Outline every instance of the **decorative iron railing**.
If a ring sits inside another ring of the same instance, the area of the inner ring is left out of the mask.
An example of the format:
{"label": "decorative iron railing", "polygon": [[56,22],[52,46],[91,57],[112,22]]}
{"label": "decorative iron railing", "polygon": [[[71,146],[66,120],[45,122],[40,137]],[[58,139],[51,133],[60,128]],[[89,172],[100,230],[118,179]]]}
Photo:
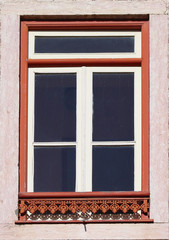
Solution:
{"label": "decorative iron railing", "polygon": [[76,193],[64,194],[60,194],[44,193],[20,193],[19,198],[19,223],[27,222],[29,223],[36,222],[34,223],[47,222],[45,223],[54,222],[109,222],[113,221],[134,222],[153,222],[149,217],[149,210],[150,206],[149,195],[143,192],[132,193],[131,197],[129,192],[127,193],[111,193],[101,194],[85,193],[80,194]]}

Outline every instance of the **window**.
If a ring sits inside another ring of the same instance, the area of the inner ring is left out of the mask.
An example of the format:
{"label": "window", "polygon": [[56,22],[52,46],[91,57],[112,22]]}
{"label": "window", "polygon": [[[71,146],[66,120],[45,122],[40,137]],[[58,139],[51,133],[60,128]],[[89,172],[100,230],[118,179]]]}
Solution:
{"label": "window", "polygon": [[110,22],[84,22],[78,23],[65,22],[41,23],[23,22],[21,36],[21,140],[20,149],[21,153],[20,182],[20,221],[33,221],[45,219],[46,214],[51,215],[47,217],[48,221],[87,221],[110,221],[123,220],[127,217],[131,221],[148,221],[149,198],[148,185],[148,51],[147,22],[116,23]]}
{"label": "window", "polygon": [[78,192],[95,191],[141,191],[141,74],[140,67],[92,67],[64,68],[30,68],[28,74],[28,165],[28,192],[62,192],[66,191],[70,192],[74,191]]}

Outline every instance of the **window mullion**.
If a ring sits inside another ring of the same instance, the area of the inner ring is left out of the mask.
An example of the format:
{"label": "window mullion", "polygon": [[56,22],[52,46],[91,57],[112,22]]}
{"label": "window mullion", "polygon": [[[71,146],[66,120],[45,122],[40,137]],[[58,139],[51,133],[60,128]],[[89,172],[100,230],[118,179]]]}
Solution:
{"label": "window mullion", "polygon": [[86,166],[85,167],[86,174],[85,189],[87,191],[92,191],[92,121],[93,109],[93,105],[92,88],[93,90],[92,83],[92,73],[91,68],[86,68],[85,75],[85,87],[86,91],[85,100],[85,154],[86,152],[85,162]]}
{"label": "window mullion", "polygon": [[77,85],[77,93],[76,118],[77,125],[76,130],[76,143],[77,141],[76,150],[76,192],[83,192],[84,190],[84,165],[83,167],[84,161],[84,137],[84,118],[85,114],[84,109],[84,95],[85,97],[84,90],[84,81],[83,70],[84,69],[80,68],[77,73],[77,81],[76,79]]}

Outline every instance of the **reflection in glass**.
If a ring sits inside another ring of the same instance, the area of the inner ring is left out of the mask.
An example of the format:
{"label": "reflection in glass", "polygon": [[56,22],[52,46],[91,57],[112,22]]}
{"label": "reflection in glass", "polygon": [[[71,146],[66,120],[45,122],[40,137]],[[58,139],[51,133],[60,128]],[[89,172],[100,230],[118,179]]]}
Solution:
{"label": "reflection in glass", "polygon": [[134,147],[132,146],[94,146],[93,149],[93,188],[92,186],[93,191],[133,191],[134,189]]}
{"label": "reflection in glass", "polygon": [[66,37],[60,36],[39,36],[35,37],[35,53],[106,53],[110,52],[114,53],[127,52],[134,52],[134,37],[132,36],[125,37],[121,36],[98,37],[88,36],[84,36],[82,37],[78,36],[72,37],[74,36],[64,36]]}
{"label": "reflection in glass", "polygon": [[34,152],[34,191],[37,192],[60,192],[75,191],[75,174],[76,170],[75,163],[76,155],[75,151],[75,147],[35,147]]}
{"label": "reflection in glass", "polygon": [[36,74],[35,77],[35,141],[43,142],[56,141],[76,141],[76,74],[72,73],[53,73],[55,74],[48,73],[43,74]]}
{"label": "reflection in glass", "polygon": [[93,99],[94,103],[93,110],[93,141],[127,141],[134,140],[134,73],[93,73]]}

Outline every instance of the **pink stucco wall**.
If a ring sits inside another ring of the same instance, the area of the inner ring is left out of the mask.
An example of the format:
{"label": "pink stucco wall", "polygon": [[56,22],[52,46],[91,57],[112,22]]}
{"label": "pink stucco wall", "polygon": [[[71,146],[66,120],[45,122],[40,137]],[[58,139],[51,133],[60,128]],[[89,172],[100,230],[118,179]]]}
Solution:
{"label": "pink stucco wall", "polygon": [[[15,0],[2,1],[1,12],[1,25],[2,23],[1,36],[2,41],[1,48],[1,70],[0,93],[0,239],[4,240],[9,239],[14,239],[18,240],[27,239],[109,239],[168,239],[168,164],[168,148],[167,143],[168,121],[167,113],[168,109],[167,98],[168,94],[167,65],[167,43],[168,39],[167,30],[167,1],[163,0],[128,0],[124,1],[118,0],[62,0],[25,0],[21,1]],[[17,220],[18,182],[19,146],[19,77],[20,23],[20,16],[28,15],[57,15],[55,19],[59,18],[58,15],[87,15],[91,15],[95,14],[106,15],[111,19],[111,15],[118,14],[122,15],[129,14],[150,14],[150,183],[151,205],[150,213],[155,222],[152,224],[86,224],[86,230],[83,224],[23,225],[15,225],[14,221]]]}
{"label": "pink stucco wall", "polygon": [[[167,94],[168,84],[167,78],[168,70],[168,59],[166,54],[168,41],[167,30],[167,16],[150,16],[150,181],[151,203],[151,217],[157,221],[162,222],[167,219],[168,212],[166,211],[168,204],[166,200],[168,197],[168,186],[167,181],[168,171],[163,169],[168,169],[168,164],[166,159],[168,158],[168,148],[167,144],[168,136],[167,132],[168,126],[168,120],[167,122],[168,114],[167,110],[168,104],[168,92]],[[157,215],[157,209],[159,210]]]}

